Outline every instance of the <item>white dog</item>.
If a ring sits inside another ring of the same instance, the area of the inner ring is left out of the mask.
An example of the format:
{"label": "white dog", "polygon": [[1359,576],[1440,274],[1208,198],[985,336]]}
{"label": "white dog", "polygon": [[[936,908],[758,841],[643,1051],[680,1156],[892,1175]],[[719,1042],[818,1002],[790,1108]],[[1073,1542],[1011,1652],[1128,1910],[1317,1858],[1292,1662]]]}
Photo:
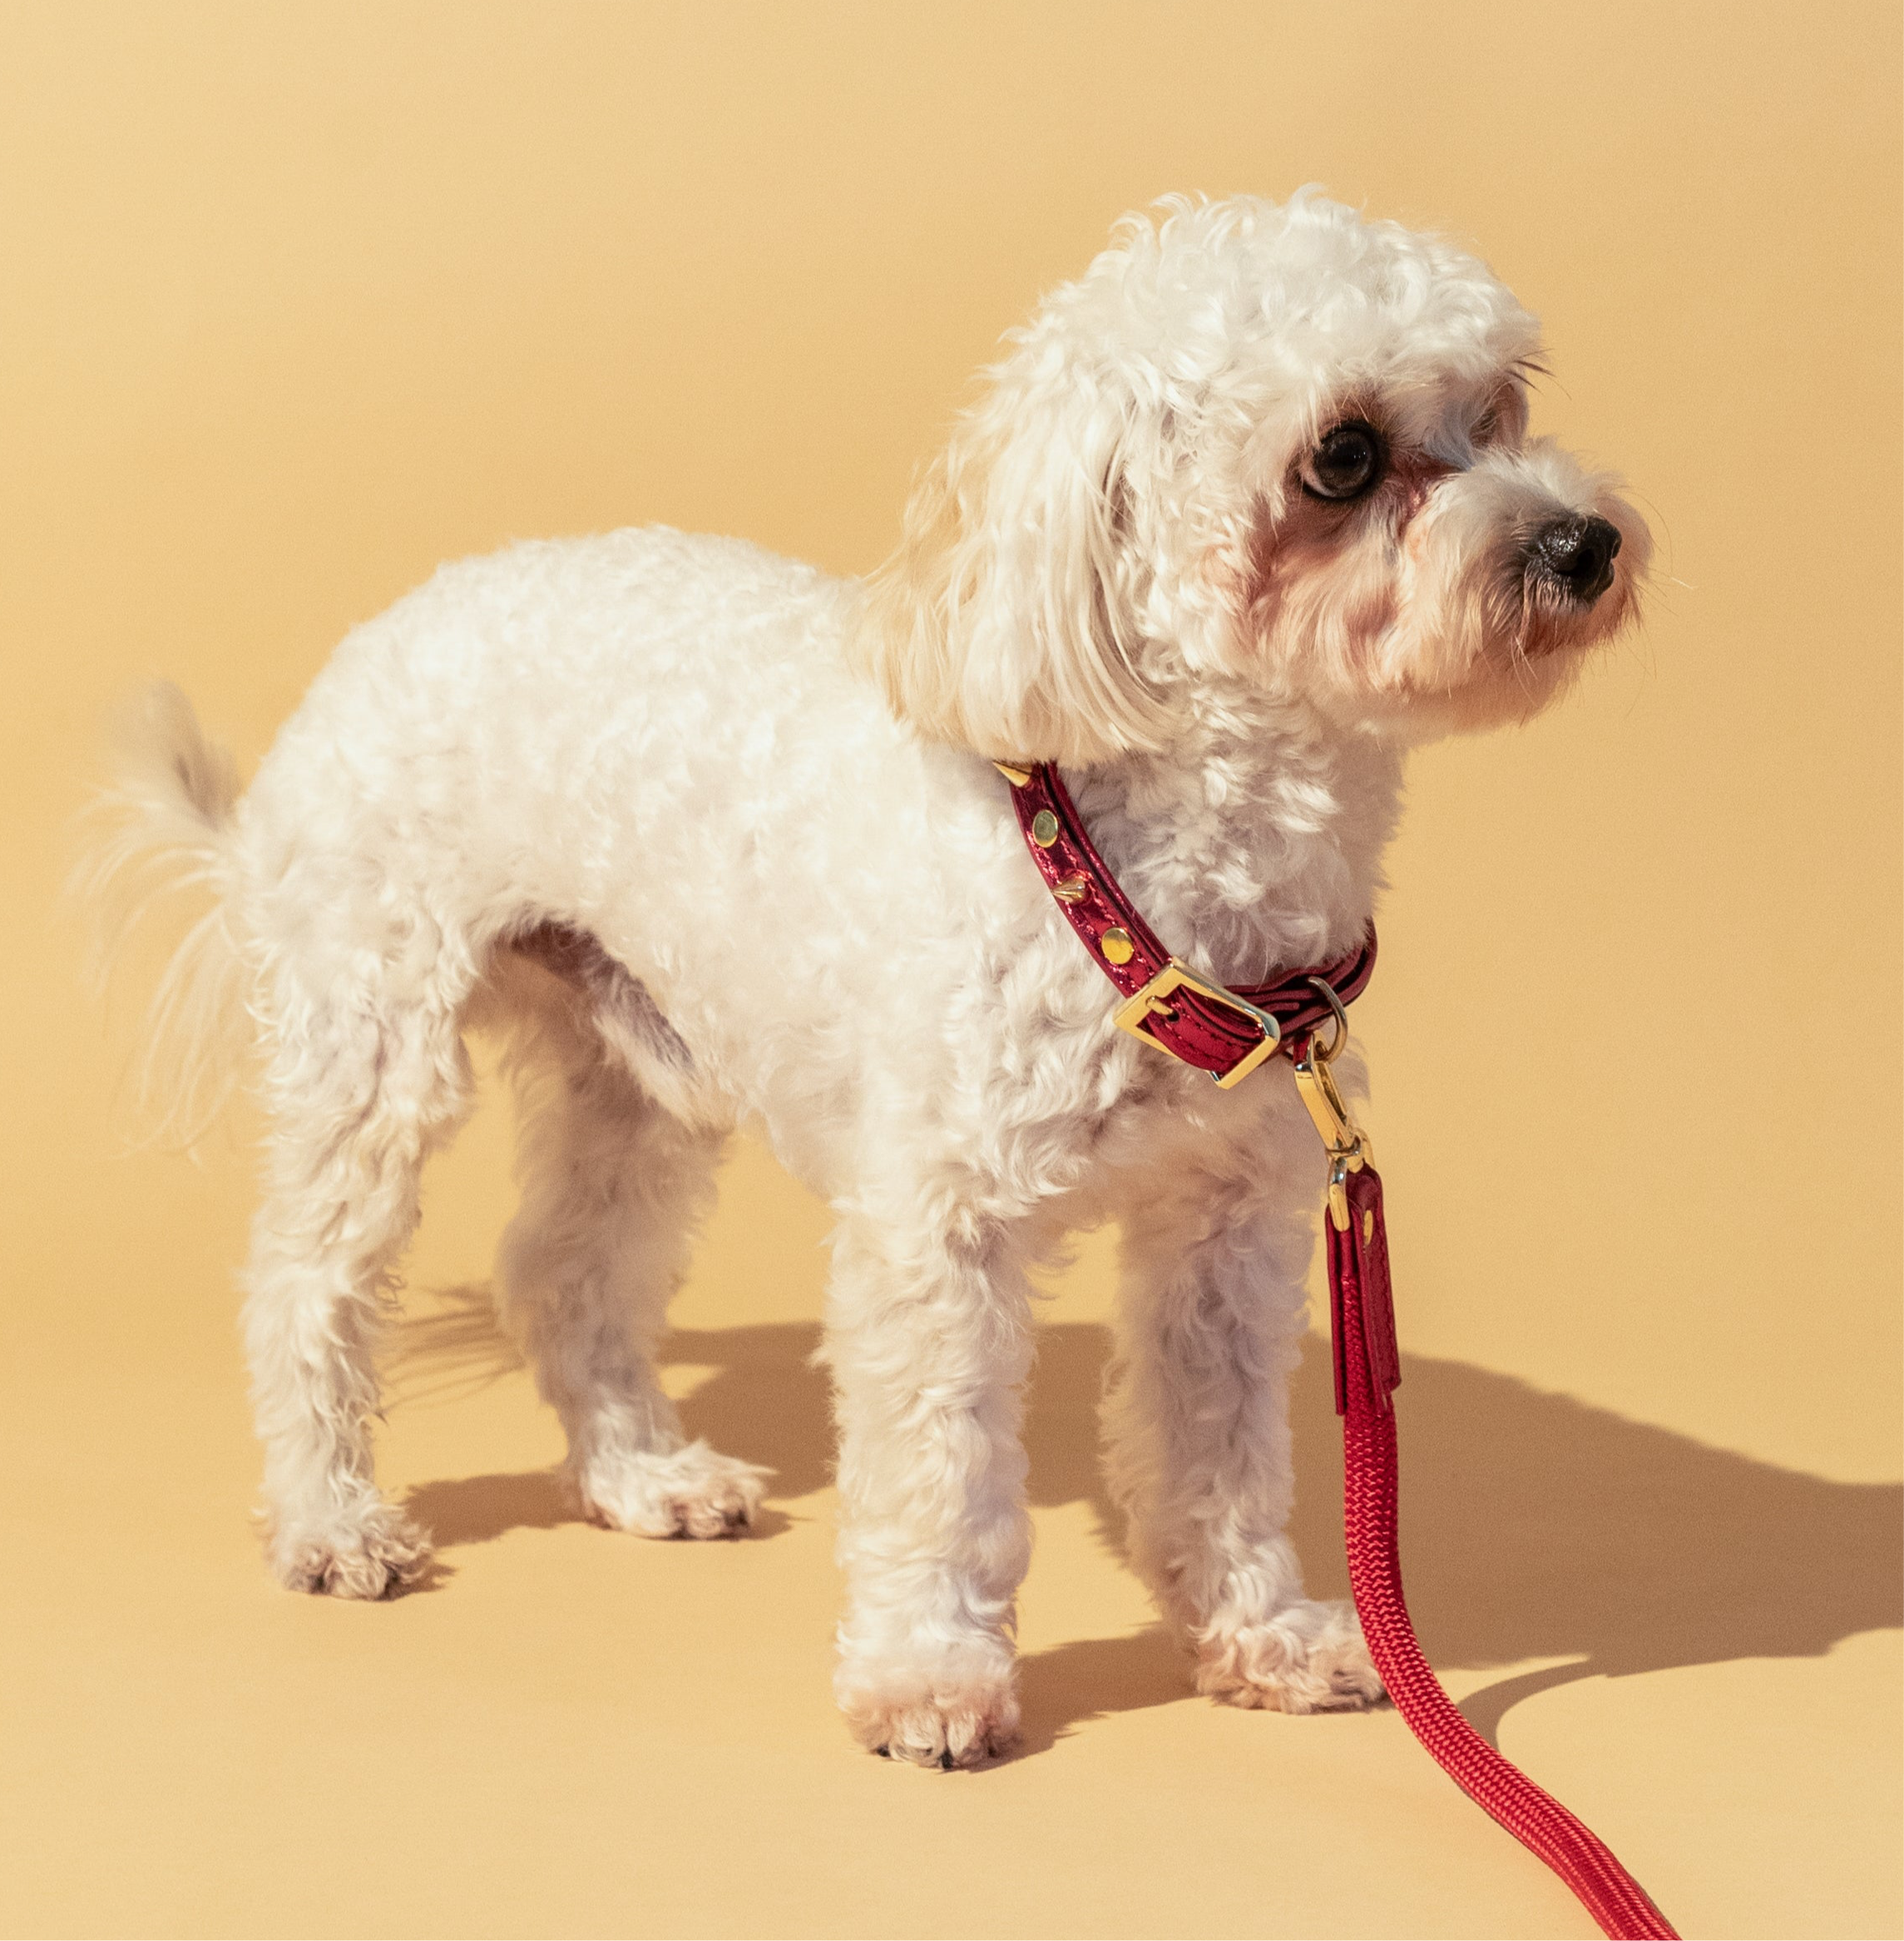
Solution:
{"label": "white dog", "polygon": [[418,1208],[419,1167],[471,1107],[466,1030],[507,1031],[522,1100],[521,1205],[501,1249],[501,1308],[568,1435],[568,1473],[589,1515],[644,1535],[724,1536],[749,1522],[764,1472],[684,1436],[652,1361],[727,1133],[746,1119],[838,1214],[826,1326],[840,1434],[838,1700],[866,1746],[924,1764],[975,1765],[1014,1737],[1013,1601],[1029,1556],[1018,1395],[1033,1352],[1027,1267],[1075,1227],[1117,1219],[1126,1264],[1105,1457],[1135,1563],[1196,1656],[1199,1687],[1230,1702],[1298,1711],[1367,1705],[1382,1691],[1350,1612],[1307,1600],[1283,1531],[1292,1492],[1285,1382],[1298,1352],[1323,1153],[1281,1060],[1230,1090],[1113,1028],[1113,993],[1031,863],[993,757],[1061,763],[1092,837],[1135,902],[1179,956],[1230,985],[1342,954],[1367,926],[1409,743],[1533,714],[1633,613],[1649,540],[1610,483],[1525,429],[1537,324],[1476,259],[1308,195],[1173,205],[1159,227],[1140,218],[1021,333],[912,503],[898,553],[867,582],[839,582],[737,542],[655,529],[537,545],[452,566],[345,640],[243,797],[179,694],[157,689],[116,799],[130,813],[94,868],[98,888],[190,877],[216,891],[161,993],[185,1054],[175,1103],[186,1107],[220,1017],[249,1015],[261,1056],[270,1169],[245,1282],[273,1568],[287,1586],[375,1598],[418,1575],[428,1538],[379,1496],[372,1473],[375,1343]]}

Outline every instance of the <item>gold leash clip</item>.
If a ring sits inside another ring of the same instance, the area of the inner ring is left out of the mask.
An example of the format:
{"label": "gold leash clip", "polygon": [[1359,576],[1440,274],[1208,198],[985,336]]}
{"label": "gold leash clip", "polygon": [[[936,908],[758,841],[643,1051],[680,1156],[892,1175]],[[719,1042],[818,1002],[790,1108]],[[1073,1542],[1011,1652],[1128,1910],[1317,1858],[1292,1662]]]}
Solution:
{"label": "gold leash clip", "polygon": [[1292,1059],[1298,1092],[1319,1133],[1330,1159],[1328,1202],[1331,1219],[1338,1232],[1346,1232],[1351,1221],[1345,1182],[1349,1173],[1361,1170],[1372,1158],[1372,1144],[1348,1110],[1330,1069],[1348,1043],[1349,1030],[1345,1009],[1332,985],[1318,976],[1308,980],[1327,998],[1337,1027],[1331,1042],[1324,1048],[1319,1032],[1311,1032]]}

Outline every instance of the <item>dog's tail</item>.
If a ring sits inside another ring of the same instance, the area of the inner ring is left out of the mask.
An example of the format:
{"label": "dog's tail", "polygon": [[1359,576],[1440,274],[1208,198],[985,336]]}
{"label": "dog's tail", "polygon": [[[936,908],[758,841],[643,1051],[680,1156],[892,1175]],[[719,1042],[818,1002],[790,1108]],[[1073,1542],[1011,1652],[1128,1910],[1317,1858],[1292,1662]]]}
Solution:
{"label": "dog's tail", "polygon": [[163,913],[184,926],[155,985],[133,1073],[136,1096],[148,1142],[190,1147],[209,1128],[229,1099],[244,1064],[246,966],[232,922],[239,783],[231,754],[207,738],[188,699],[176,685],[158,683],[132,699],[118,723],[113,781],[98,798],[90,821],[96,833],[71,878],[70,890],[91,921],[91,980],[103,994],[147,917]]}

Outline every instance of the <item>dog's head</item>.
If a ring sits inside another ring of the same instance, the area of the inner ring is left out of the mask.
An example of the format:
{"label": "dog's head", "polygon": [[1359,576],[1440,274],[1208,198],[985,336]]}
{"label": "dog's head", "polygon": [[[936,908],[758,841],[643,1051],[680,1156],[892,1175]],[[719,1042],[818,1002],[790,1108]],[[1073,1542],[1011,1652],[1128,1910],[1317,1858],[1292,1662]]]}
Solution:
{"label": "dog's head", "polygon": [[1135,218],[1081,279],[1046,299],[914,496],[899,551],[871,582],[861,649],[897,709],[928,734],[990,753],[1088,764],[1125,750],[1167,748],[1188,720],[1262,696],[1307,706],[1328,723],[1407,740],[1531,715],[1565,686],[1590,649],[1631,618],[1650,547],[1645,525],[1612,488],[1549,441],[1527,437],[1526,379],[1539,351],[1537,324],[1480,262],[1451,246],[1304,193],[1282,207],[1250,198],[1175,205],[1160,226]]}

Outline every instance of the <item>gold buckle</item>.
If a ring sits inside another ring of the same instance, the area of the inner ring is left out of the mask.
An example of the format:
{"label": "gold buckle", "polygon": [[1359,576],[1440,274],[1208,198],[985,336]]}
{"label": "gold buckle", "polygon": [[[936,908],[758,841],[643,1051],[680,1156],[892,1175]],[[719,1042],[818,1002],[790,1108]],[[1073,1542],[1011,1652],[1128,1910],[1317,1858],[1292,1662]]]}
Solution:
{"label": "gold buckle", "polygon": [[1203,978],[1173,956],[1160,971],[1121,1005],[1114,1017],[1117,1026],[1167,1054],[1187,1063],[1166,1044],[1141,1027],[1155,1014],[1174,1015],[1167,1000],[1171,993],[1185,987],[1209,1000],[1251,1019],[1264,1033],[1264,1040],[1226,1074],[1209,1074],[1219,1088],[1228,1089],[1237,1084],[1276,1051],[1280,1040],[1280,1026],[1277,1019],[1222,986]]}

